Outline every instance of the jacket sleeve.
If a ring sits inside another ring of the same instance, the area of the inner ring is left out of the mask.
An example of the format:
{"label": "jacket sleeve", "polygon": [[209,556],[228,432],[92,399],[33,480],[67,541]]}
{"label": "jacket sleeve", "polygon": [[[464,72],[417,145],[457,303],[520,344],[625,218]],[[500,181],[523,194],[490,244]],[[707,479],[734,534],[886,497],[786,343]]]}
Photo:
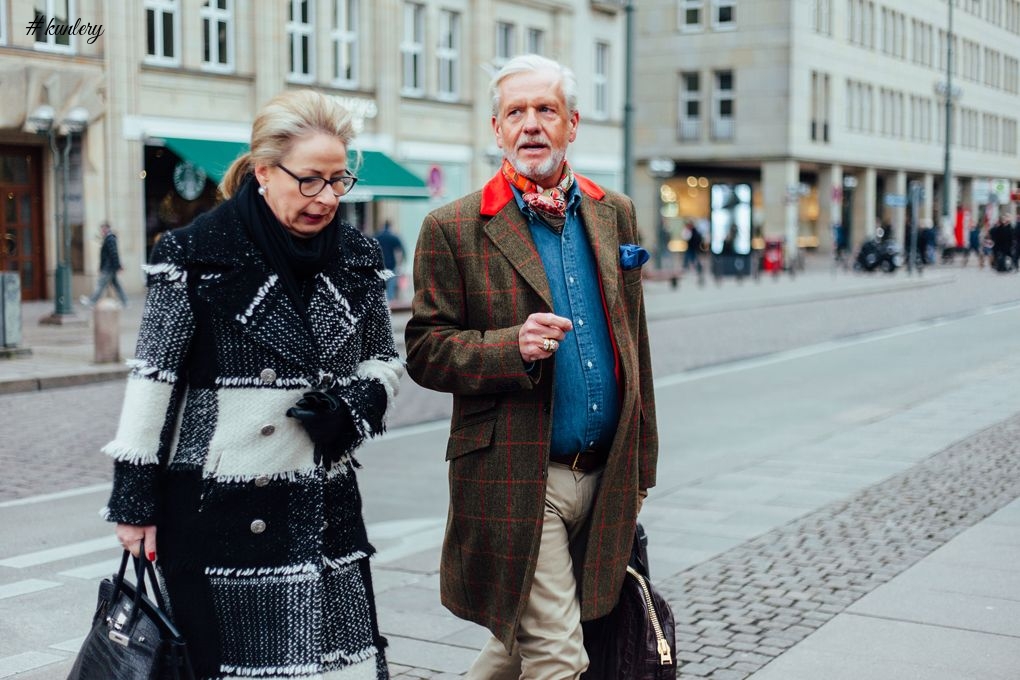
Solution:
{"label": "jacket sleeve", "polygon": [[158,516],[159,476],[167,461],[176,422],[179,387],[183,380],[182,371],[194,329],[194,315],[189,300],[182,248],[172,233],[166,233],[154,250],[151,263],[145,267],[148,289],[134,359],[128,362],[130,368],[119,424],[115,437],[102,450],[115,460],[113,489],[107,506],[102,513],[107,520],[139,525],[154,524]]}
{"label": "jacket sleeve", "polygon": [[370,294],[374,299],[363,321],[361,351],[359,362],[351,379],[341,382],[338,388],[340,398],[347,406],[358,436],[355,440],[354,447],[366,439],[381,435],[385,430],[385,420],[399,389],[399,382],[405,371],[394,344],[391,318],[385,292],[385,284],[382,277],[384,269],[378,244],[374,244],[374,268],[372,279],[377,283],[372,286]]}
{"label": "jacket sleeve", "polygon": [[532,388],[535,380],[527,372],[520,353],[518,336],[521,324],[499,329],[477,330],[468,328],[468,311],[466,307],[468,296],[486,293],[479,285],[477,291],[461,272],[455,252],[441,226],[432,214],[423,223],[415,253],[413,278],[415,290],[411,317],[405,329],[408,374],[418,383],[429,389],[466,396],[503,393]]}

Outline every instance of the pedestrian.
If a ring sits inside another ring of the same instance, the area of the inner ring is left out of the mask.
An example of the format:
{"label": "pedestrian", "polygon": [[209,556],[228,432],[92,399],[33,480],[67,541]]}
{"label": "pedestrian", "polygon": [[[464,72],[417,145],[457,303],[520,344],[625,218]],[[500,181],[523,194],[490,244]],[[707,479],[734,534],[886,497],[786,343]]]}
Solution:
{"label": "pedestrian", "polygon": [[141,539],[150,558],[154,558],[175,620],[185,636],[198,678],[389,678],[378,626],[368,562],[370,554],[352,454],[365,439],[381,434],[403,368],[396,355],[381,273],[384,268],[376,244],[338,217],[339,200],[357,181],[348,168],[347,152],[354,134],[353,117],[335,98],[308,90],[293,90],[272,99],[255,115],[249,151],[234,161],[219,187],[226,200],[188,226],[165,233],[147,266],[148,294],[119,427],[105,451],[115,459],[113,488],[104,516],[114,523],[121,545],[137,554]]}
{"label": "pedestrian", "polygon": [[116,235],[108,222],[103,222],[100,226],[100,231],[102,238],[102,243],[100,251],[100,259],[99,276],[96,287],[91,296],[81,296],[79,303],[88,308],[92,308],[108,286],[111,286],[121,302],[122,307],[127,307],[127,298],[123,289],[116,276],[122,269]]}
{"label": "pedestrian", "polygon": [[457,616],[483,625],[493,634],[466,675],[473,680],[578,678],[588,665],[580,623],[608,614],[617,601],[632,546],[637,513],[656,476],[657,442],[653,388],[640,268],[650,255],[639,246],[633,203],[626,196],[606,190],[573,171],[565,157],[578,128],[577,83],[571,70],[545,57],[526,55],[510,59],[491,82],[493,132],[504,157],[500,171],[480,190],[428,214],[421,228],[413,271],[416,292],[406,333],[408,373],[424,387],[453,394],[453,414],[446,456],[449,463],[450,505],[440,571],[441,602]]}
{"label": "pedestrian", "polygon": [[398,268],[403,262],[405,255],[403,245],[399,237],[393,233],[390,220],[385,220],[382,229],[375,237],[382,251],[383,262],[384,266],[392,276],[388,277],[386,281],[386,290],[387,300],[395,299],[398,289]]}
{"label": "pedestrian", "polygon": [[703,243],[703,239],[702,235],[693,221],[687,221],[685,228],[686,247],[684,254],[682,268],[684,272],[693,267],[697,273],[699,286],[704,284],[704,276],[700,256]]}
{"label": "pedestrian", "polygon": [[969,257],[972,252],[976,254],[979,260],[979,265],[982,269],[984,265],[981,247],[981,238],[980,227],[976,224],[971,224],[968,233],[967,248],[964,254],[963,266],[966,267],[969,261]]}

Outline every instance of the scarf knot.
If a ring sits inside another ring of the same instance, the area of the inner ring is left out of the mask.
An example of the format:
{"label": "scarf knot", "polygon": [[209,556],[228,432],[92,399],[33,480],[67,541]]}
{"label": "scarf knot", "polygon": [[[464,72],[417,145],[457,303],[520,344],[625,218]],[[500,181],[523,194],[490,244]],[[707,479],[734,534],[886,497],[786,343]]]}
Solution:
{"label": "scarf knot", "polygon": [[565,219],[567,195],[574,182],[574,176],[568,163],[564,161],[560,180],[556,185],[544,190],[531,180],[519,173],[508,160],[504,159],[501,169],[503,175],[511,185],[520,190],[525,204],[544,217],[551,217],[558,221]]}

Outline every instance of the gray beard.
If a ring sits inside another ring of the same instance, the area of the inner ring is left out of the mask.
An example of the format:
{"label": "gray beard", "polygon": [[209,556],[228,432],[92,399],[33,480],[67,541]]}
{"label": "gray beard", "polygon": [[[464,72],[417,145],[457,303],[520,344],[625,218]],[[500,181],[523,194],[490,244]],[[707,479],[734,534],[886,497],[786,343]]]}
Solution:
{"label": "gray beard", "polygon": [[[509,152],[505,155],[518,173],[534,181],[534,177],[538,176],[545,177],[561,166],[565,157],[565,150],[553,150],[550,156],[547,160],[535,165],[530,166],[516,156],[516,152]],[[550,187],[541,187],[544,189]]]}

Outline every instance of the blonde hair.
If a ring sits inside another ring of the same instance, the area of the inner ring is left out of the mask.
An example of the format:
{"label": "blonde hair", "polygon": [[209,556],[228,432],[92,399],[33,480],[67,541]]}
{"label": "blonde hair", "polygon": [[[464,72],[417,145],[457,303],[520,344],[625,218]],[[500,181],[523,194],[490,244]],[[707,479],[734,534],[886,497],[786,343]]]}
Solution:
{"label": "blonde hair", "polygon": [[355,135],[352,115],[336,98],[313,90],[304,89],[284,92],[266,103],[257,114],[253,124],[249,150],[234,160],[221,181],[219,189],[224,198],[228,198],[238,190],[247,175],[254,172],[255,165],[278,165],[288,153],[296,140],[308,134],[323,133],[334,136],[348,148]]}

